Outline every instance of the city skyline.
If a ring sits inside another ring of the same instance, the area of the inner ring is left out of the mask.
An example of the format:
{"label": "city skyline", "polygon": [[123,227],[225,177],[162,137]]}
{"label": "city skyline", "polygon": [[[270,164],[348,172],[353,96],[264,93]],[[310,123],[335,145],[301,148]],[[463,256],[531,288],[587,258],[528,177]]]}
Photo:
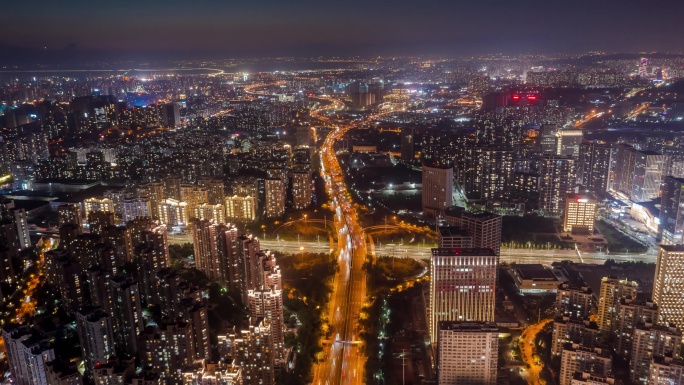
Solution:
{"label": "city skyline", "polygon": [[684,26],[677,22],[677,15],[684,13],[684,3],[661,0],[645,3],[631,0],[598,2],[581,1],[540,3],[529,0],[514,3],[497,0],[476,3],[464,1],[453,2],[427,1],[416,11],[416,5],[409,1],[391,2],[386,0],[369,3],[357,1],[321,3],[302,1],[284,3],[272,1],[236,4],[211,0],[190,3],[175,1],[136,3],[129,1],[108,4],[77,1],[56,3],[45,1],[3,4],[3,11],[8,16],[1,27],[0,48],[9,53],[3,61],[24,61],[61,62],[88,58],[94,61],[208,58],[340,55],[443,55],[448,57],[492,53],[516,54],[529,53],[575,54],[593,51],[620,52],[683,52],[684,44],[676,37],[684,34]]}

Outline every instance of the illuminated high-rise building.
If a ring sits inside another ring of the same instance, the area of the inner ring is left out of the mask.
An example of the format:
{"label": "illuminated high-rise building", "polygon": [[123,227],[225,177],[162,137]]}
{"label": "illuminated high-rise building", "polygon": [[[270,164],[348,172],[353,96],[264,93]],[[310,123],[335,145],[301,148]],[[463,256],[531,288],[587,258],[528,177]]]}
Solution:
{"label": "illuminated high-rise building", "polygon": [[556,134],[558,138],[556,144],[556,155],[565,156],[571,156],[577,158],[580,152],[580,146],[582,142],[583,138],[583,133],[581,129],[559,129]]}
{"label": "illuminated high-rise building", "polygon": [[114,208],[113,201],[108,198],[96,198],[88,198],[83,201],[84,212],[86,216],[91,212],[96,211],[105,211],[114,212]]}
{"label": "illuminated high-rise building", "polygon": [[649,372],[648,385],[684,385],[684,360],[680,358],[664,357],[656,357],[658,356],[652,358],[649,368]]}
{"label": "illuminated high-rise building", "polygon": [[180,200],[187,203],[188,211],[190,216],[194,215],[194,209],[201,204],[209,202],[209,192],[206,188],[193,185],[183,184],[180,187]]}
{"label": "illuminated high-rise building", "polygon": [[234,359],[236,364],[242,368],[243,381],[243,385],[273,385],[275,382],[275,377],[274,358],[272,353],[271,338],[271,326],[265,319],[250,319],[249,326],[229,336],[231,343],[231,354]]}
{"label": "illuminated high-rise building", "polygon": [[499,342],[498,338],[499,332],[496,324],[483,322],[440,322],[438,326],[437,349],[437,384],[492,385],[497,384],[497,366]]}
{"label": "illuminated high-rise building", "polygon": [[598,299],[598,325],[601,331],[606,332],[612,332],[616,330],[618,321],[617,316],[619,313],[618,308],[621,301],[626,298],[636,298],[638,287],[637,282],[626,279],[620,279],[613,277],[604,277],[601,282],[600,292]]}
{"label": "illuminated high-rise building", "polygon": [[635,328],[630,357],[630,378],[634,383],[647,384],[648,382],[650,364],[653,357],[669,356],[675,358],[679,358],[680,354],[682,338],[682,333],[678,328],[663,326],[658,326],[650,324],[640,324]]}
{"label": "illuminated high-rise building", "polygon": [[12,383],[19,385],[49,385],[47,377],[47,363],[55,360],[55,353],[52,344],[47,336],[43,335],[27,326],[7,323],[2,330],[2,335],[9,364],[9,368],[12,375]]}
{"label": "illuminated high-rise building", "polygon": [[424,214],[435,216],[443,215],[446,208],[452,206],[453,198],[453,167],[432,167],[424,164],[422,168],[422,206]]}
{"label": "illuminated high-rise building", "polygon": [[612,150],[611,145],[604,142],[592,141],[584,141],[580,148],[580,153],[577,170],[577,175],[579,183],[590,192],[599,196],[607,191],[609,179],[610,167],[610,162]]}
{"label": "illuminated high-rise building", "polygon": [[[137,198],[133,199],[126,199],[122,200],[120,204],[121,210],[121,216],[124,222],[127,222],[139,217],[150,217],[158,215],[153,211],[152,200],[148,198]],[[154,206],[158,208],[158,203],[162,201],[160,199]]]}
{"label": "illuminated high-rise building", "polygon": [[285,212],[285,201],[286,197],[285,184],[281,178],[269,178],[265,180],[265,215],[269,218],[274,218],[282,216]]}
{"label": "illuminated high-rise building", "polygon": [[618,312],[614,329],[615,335],[617,339],[615,349],[615,353],[624,358],[629,358],[631,352],[635,329],[640,324],[654,324],[658,319],[658,308],[653,302],[640,300],[633,298],[625,298],[620,300],[617,308]]}
{"label": "illuminated high-rise building", "polygon": [[480,248],[460,249],[438,249],[432,249],[431,263],[430,300],[430,334],[432,343],[437,343],[439,323],[445,321],[462,321],[493,322],[494,318],[497,266],[497,255],[493,250]]}
{"label": "illuminated high-rise building", "polygon": [[557,316],[565,316],[577,319],[584,319],[590,316],[591,309],[593,304],[593,293],[590,287],[584,285],[580,286],[567,283],[563,283],[559,285],[556,294],[556,312]]}
{"label": "illuminated high-rise building", "polygon": [[606,349],[585,347],[578,344],[567,343],[563,348],[561,356],[561,362],[559,380],[559,385],[571,385],[572,379],[576,372],[584,372],[601,377],[608,377],[612,371],[612,359],[610,354]]}
{"label": "illuminated high-rise building", "polygon": [[617,144],[614,149],[614,155],[612,163],[613,173],[613,181],[612,188],[614,191],[622,193],[635,202],[642,202],[651,200],[657,198],[660,194],[660,187],[662,179],[668,174],[670,163],[670,156],[651,151],[640,151],[632,146],[625,144]]}
{"label": "illuminated high-rise building", "polygon": [[225,210],[223,204],[212,204],[204,203],[195,207],[192,217],[197,219],[204,220],[212,220],[218,223],[225,223]]}
{"label": "illuminated high-rise building", "polygon": [[87,220],[90,233],[101,235],[104,231],[104,229],[115,224],[115,220],[114,213],[110,211],[92,211],[87,214]]}
{"label": "illuminated high-rise building", "polygon": [[179,201],[172,199],[165,199],[160,202],[158,216],[160,221],[168,226],[187,226],[189,223],[189,219],[190,215],[187,202]]}
{"label": "illuminated high-rise building", "polygon": [[113,326],[115,345],[117,349],[132,355],[137,352],[138,344],[138,336],[142,331],[144,327],[144,323],[142,312],[141,298],[138,284],[134,282],[132,278],[121,276],[112,277],[109,283],[109,300],[111,307],[111,315],[113,319]]}
{"label": "illuminated high-rise building", "polygon": [[659,318],[658,323],[661,324],[679,327],[684,327],[684,279],[684,245],[660,245],[658,253],[653,290],[653,302],[659,307]]}
{"label": "illuminated high-rise building", "polygon": [[600,337],[599,329],[597,324],[587,319],[581,320],[568,317],[556,317],[553,322],[553,326],[551,350],[551,354],[555,356],[560,356],[566,343],[576,343],[586,347],[592,348],[599,345]]}
{"label": "illuminated high-rise building", "polygon": [[191,222],[193,243],[194,247],[194,253],[196,268],[204,273],[209,279],[214,280],[218,279],[220,275],[219,269],[217,231],[217,224],[212,221],[206,220],[192,219]]}
{"label": "illuminated high-rise building", "polygon": [[207,203],[211,205],[223,204],[226,195],[225,192],[224,182],[220,179],[207,177],[202,177],[198,179],[198,185],[202,187],[207,190]]}
{"label": "illuminated high-rise building", "polygon": [[244,222],[254,221],[256,218],[256,198],[253,196],[244,196],[244,197],[235,195],[231,197],[226,197],[225,201],[226,219],[231,221]]}
{"label": "illuminated high-rise building", "polygon": [[88,307],[79,310],[76,314],[77,328],[80,341],[82,354],[85,364],[85,370],[88,375],[92,375],[93,371],[96,366],[106,362],[109,358],[115,354],[114,347],[114,339],[112,329],[112,321],[110,316],[100,308],[92,308]]}
{"label": "illuminated high-rise building", "polygon": [[78,227],[78,234],[83,234],[81,210],[78,205],[72,204],[64,204],[57,207],[58,216],[58,223],[59,227],[66,225],[74,225]]}
{"label": "illuminated high-rise building", "polygon": [[664,178],[661,189],[661,201],[659,219],[659,230],[663,244],[680,244],[684,243],[684,178],[677,178],[670,176]]}
{"label": "illuminated high-rise building", "polygon": [[594,225],[598,203],[591,195],[585,194],[568,194],[565,198],[563,214],[563,230],[567,232],[586,234],[590,235],[594,233]]}
{"label": "illuminated high-rise building", "polygon": [[300,172],[292,172],[292,189],[293,209],[306,209],[311,205],[312,199],[312,179],[310,171],[304,171]]}
{"label": "illuminated high-rise building", "polygon": [[543,211],[549,213],[560,213],[563,208],[564,200],[567,194],[572,193],[575,186],[576,179],[575,174],[575,158],[568,156],[544,156],[540,160],[538,189],[539,193],[539,208]]}

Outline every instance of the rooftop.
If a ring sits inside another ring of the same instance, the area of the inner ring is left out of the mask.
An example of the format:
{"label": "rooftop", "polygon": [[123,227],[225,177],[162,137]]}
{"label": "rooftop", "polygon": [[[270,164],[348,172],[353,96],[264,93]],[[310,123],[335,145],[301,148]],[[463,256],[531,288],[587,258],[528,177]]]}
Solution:
{"label": "rooftop", "polygon": [[432,256],[456,256],[460,255],[469,256],[497,256],[493,249],[487,248],[432,248]]}
{"label": "rooftop", "polygon": [[516,271],[519,276],[523,279],[537,280],[546,279],[550,279],[557,280],[556,276],[549,269],[545,268],[542,264],[513,264],[512,266]]}

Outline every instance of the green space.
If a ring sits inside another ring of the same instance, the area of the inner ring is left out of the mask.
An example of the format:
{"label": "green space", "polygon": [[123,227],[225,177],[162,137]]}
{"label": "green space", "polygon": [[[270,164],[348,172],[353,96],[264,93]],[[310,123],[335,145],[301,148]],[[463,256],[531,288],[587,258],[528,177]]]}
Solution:
{"label": "green space", "polygon": [[424,265],[412,258],[401,258],[385,256],[380,256],[373,264],[367,263],[365,267],[369,280],[368,280],[371,290],[379,290],[392,287],[418,275],[424,270]]}
{"label": "green space", "polygon": [[288,347],[292,347],[297,356],[294,370],[284,373],[278,383],[283,384],[301,384],[311,382],[312,366],[315,360],[321,358],[322,352],[321,340],[330,335],[333,331],[329,329],[324,313],[332,290],[332,279],[338,268],[334,255],[322,253],[307,253],[289,254],[275,253],[283,277],[283,299],[285,310],[285,321],[288,328],[298,328],[296,333],[288,333],[285,338],[285,342]]}
{"label": "green space", "polygon": [[640,242],[629,236],[602,220],[596,221],[596,226],[599,231],[605,238],[608,243],[608,249],[612,252],[620,252],[643,253],[647,251],[648,247]]}

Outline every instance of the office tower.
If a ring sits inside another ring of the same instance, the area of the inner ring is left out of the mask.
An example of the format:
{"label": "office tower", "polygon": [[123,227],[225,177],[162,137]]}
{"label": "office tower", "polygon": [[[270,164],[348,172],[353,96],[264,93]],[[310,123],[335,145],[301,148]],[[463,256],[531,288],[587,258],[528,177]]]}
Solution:
{"label": "office tower", "polygon": [[494,323],[478,322],[440,322],[438,326],[437,351],[437,384],[493,385],[497,383],[497,364],[499,343],[498,338],[498,329]]}
{"label": "office tower", "polygon": [[684,178],[677,178],[668,176],[663,179],[661,190],[661,201],[659,219],[660,222],[658,227],[663,244],[680,244],[684,243]]}
{"label": "office tower", "polygon": [[110,211],[92,211],[87,214],[87,219],[89,227],[90,233],[94,234],[101,235],[106,227],[110,226],[114,226],[115,222],[114,213]]}
{"label": "office tower", "polygon": [[563,348],[561,356],[561,362],[559,380],[559,385],[570,385],[575,372],[584,372],[601,377],[608,377],[612,370],[612,361],[610,353],[606,349],[584,347],[578,344],[567,343]]}
{"label": "office tower", "polygon": [[408,127],[401,129],[401,158],[402,162],[408,163],[412,163],[415,159],[415,129]]}
{"label": "office tower", "polygon": [[556,317],[553,324],[551,354],[555,356],[561,356],[564,345],[568,343],[572,343],[579,344],[586,347],[591,348],[595,347],[598,343],[600,338],[598,324],[587,319],[583,320],[574,319],[567,317]]}
{"label": "office tower", "polygon": [[111,315],[113,319],[113,327],[115,343],[117,349],[132,355],[136,353],[137,349],[137,337],[144,328],[144,324],[142,314],[142,308],[138,285],[129,277],[117,276],[110,279],[109,287],[109,301],[111,305]]}
{"label": "office tower", "polygon": [[12,375],[12,383],[19,385],[49,385],[47,379],[47,369],[46,364],[55,359],[55,354],[51,343],[47,336],[41,334],[25,325],[20,326],[13,324],[6,324],[3,328],[2,335],[9,363],[9,368]]}
{"label": "office tower", "polygon": [[660,245],[658,253],[656,269],[654,278],[653,295],[653,301],[659,310],[659,315],[658,324],[664,324],[679,327],[684,327],[684,283],[681,278],[684,274],[684,245]]}
{"label": "office tower", "polygon": [[190,217],[202,220],[212,220],[217,223],[225,223],[225,212],[223,204],[215,204],[215,205],[204,203],[195,207],[193,215]]}
{"label": "office tower", "polygon": [[270,333],[271,335],[271,327],[264,319],[250,319],[249,326],[230,336],[231,344],[231,354],[237,365],[242,368],[242,375],[243,385],[273,385],[275,381],[274,376],[274,361],[272,355]]}
{"label": "office tower", "polygon": [[627,358],[631,354],[635,328],[640,324],[654,324],[658,319],[658,308],[653,302],[649,301],[638,300],[635,298],[624,298],[619,301],[615,332],[616,338],[615,353],[623,358]]}
{"label": "office tower", "polygon": [[621,382],[610,376],[606,377],[592,375],[591,373],[581,372],[574,372],[571,382],[571,385],[619,385]]}
{"label": "office tower", "polygon": [[202,187],[207,190],[207,204],[212,205],[223,204],[226,194],[223,180],[215,178],[206,177],[202,177],[197,180],[198,185]]}
{"label": "office tower", "polygon": [[227,220],[241,222],[246,222],[256,220],[256,198],[252,196],[241,197],[236,195],[231,197],[226,197],[225,202],[226,215],[225,216]]}
{"label": "office tower", "polygon": [[497,267],[497,256],[491,249],[473,248],[471,249],[432,249],[431,264],[430,299],[430,333],[432,343],[436,343],[438,335],[438,323],[444,321],[464,321],[493,322],[494,318],[495,294]]}
{"label": "office tower", "polygon": [[285,211],[285,200],[286,196],[285,191],[285,185],[282,179],[276,178],[265,179],[265,215],[269,218],[274,218],[282,216]]}
{"label": "office tower", "polygon": [[114,347],[114,339],[112,329],[112,322],[111,317],[101,308],[87,307],[79,310],[76,314],[77,329],[81,346],[82,356],[85,363],[85,370],[88,376],[91,376],[95,367],[108,361],[109,357],[115,354]]}
{"label": "office tower", "polygon": [[542,154],[551,155],[557,155],[557,146],[558,138],[557,134],[558,130],[558,126],[554,124],[543,124],[540,129],[540,145]]}
{"label": "office tower", "polygon": [[453,167],[432,167],[424,164],[422,168],[422,205],[424,214],[436,217],[444,214],[446,208],[452,206],[453,198]]}
{"label": "office tower", "polygon": [[630,379],[635,383],[647,384],[648,380],[650,363],[653,357],[664,356],[668,356],[679,359],[680,355],[682,332],[674,327],[658,326],[650,324],[640,324],[635,328],[630,357]]}
{"label": "office tower", "polygon": [[188,210],[188,206],[187,202],[179,201],[172,199],[165,199],[160,202],[158,216],[160,221],[167,226],[188,226],[190,213]]}
{"label": "office tower", "polygon": [[648,385],[684,385],[684,361],[680,358],[674,358],[665,356],[667,357],[653,357],[649,367],[649,372]]}
{"label": "office tower", "polygon": [[579,183],[590,192],[599,196],[606,192],[608,187],[610,168],[610,161],[612,150],[611,145],[604,142],[592,141],[586,141],[581,144],[577,171]]}
{"label": "office tower", "polygon": [[[121,213],[121,217],[124,222],[127,222],[139,217],[151,217],[156,215],[152,208],[152,201],[147,198],[136,198],[132,199],[125,199],[121,201],[120,206]],[[158,203],[156,206],[158,207]]]}
{"label": "office tower", "polygon": [[66,225],[74,225],[78,226],[77,234],[83,234],[81,213],[80,209],[78,205],[72,204],[64,204],[57,207],[58,214],[58,223],[59,227]]}
{"label": "office tower", "polygon": [[87,216],[90,212],[97,211],[105,211],[114,212],[113,201],[108,198],[103,198],[101,199],[92,197],[94,198],[88,198],[83,201],[84,214]]}
{"label": "office tower", "polygon": [[163,127],[167,127],[173,129],[180,127],[180,107],[178,103],[169,103],[161,105],[161,123]]}
{"label": "office tower", "polygon": [[570,156],[576,158],[578,157],[580,152],[580,148],[583,138],[583,133],[581,129],[559,129],[556,134],[558,138],[556,144],[556,155],[565,156]]}
{"label": "office tower", "polygon": [[439,226],[438,241],[438,248],[473,248],[473,238],[468,231],[459,227],[451,226]]}
{"label": "office tower", "polygon": [[612,162],[614,171],[613,190],[624,194],[634,202],[642,202],[651,200],[657,198],[660,193],[660,185],[662,180],[668,173],[670,161],[670,156],[651,151],[640,151],[629,145],[623,144],[617,144],[614,149],[614,159]]}
{"label": "office tower", "polygon": [[192,235],[196,268],[201,271],[211,280],[217,280],[220,275],[219,267],[218,238],[217,228],[218,224],[207,220],[191,219]]}
{"label": "office tower", "polygon": [[565,316],[578,319],[584,319],[590,316],[591,309],[593,302],[593,294],[591,288],[585,285],[583,286],[577,286],[567,283],[563,283],[559,285],[556,295],[556,312],[557,316]]}
{"label": "office tower", "polygon": [[590,235],[594,233],[594,225],[598,203],[591,195],[585,194],[568,194],[565,198],[563,214],[563,231],[570,232],[576,234],[586,234]]}
{"label": "office tower", "polygon": [[182,369],[192,364],[195,358],[192,325],[183,321],[178,321],[173,323],[168,323],[157,328],[151,327],[146,328],[140,335],[140,354],[144,369],[160,375],[164,382],[168,384],[181,385],[181,373]]}
{"label": "office tower", "polygon": [[195,362],[192,367],[186,369],[183,373],[183,384],[199,384],[216,385],[220,384],[225,385],[237,385],[242,384],[242,369],[238,366],[232,363],[209,363],[204,360],[200,362]]}
{"label": "office tower", "polygon": [[312,179],[310,171],[296,172],[296,171],[292,173],[292,189],[293,209],[306,209],[311,205],[312,197]]}
{"label": "office tower", "polygon": [[605,277],[602,279],[598,301],[598,325],[601,331],[607,333],[611,333],[616,330],[618,310],[621,300],[628,298],[636,298],[638,288],[638,284],[634,281],[630,281],[626,279],[620,279],[613,277]]}
{"label": "office tower", "polygon": [[545,156],[540,160],[539,175],[539,208],[548,213],[559,213],[563,208],[563,203],[567,194],[572,193],[575,186],[575,159],[571,157],[557,156]]}

